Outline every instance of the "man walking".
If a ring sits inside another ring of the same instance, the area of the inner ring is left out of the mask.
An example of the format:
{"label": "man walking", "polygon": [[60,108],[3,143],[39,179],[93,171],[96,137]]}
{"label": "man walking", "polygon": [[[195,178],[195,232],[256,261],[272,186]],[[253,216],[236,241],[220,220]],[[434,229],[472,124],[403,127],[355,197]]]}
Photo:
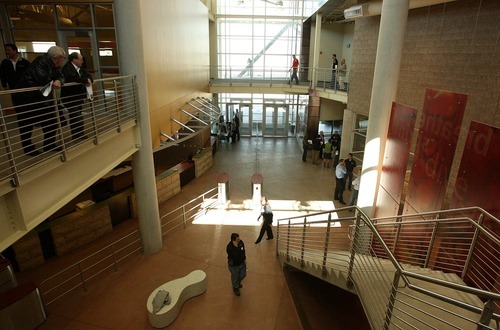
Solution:
{"label": "man walking", "polygon": [[238,233],[231,233],[231,241],[227,244],[226,250],[228,257],[228,268],[231,274],[231,280],[233,291],[236,296],[240,296],[240,292],[239,289],[243,287],[241,282],[246,276],[246,258],[245,247],[243,242],[240,238]]}
{"label": "man walking", "polygon": [[289,83],[290,84],[292,83],[295,78],[297,86],[299,83],[298,73],[299,61],[296,57],[296,55],[292,55],[293,58],[292,65],[291,69],[288,71],[292,71],[291,77]]}
{"label": "man walking", "polygon": [[74,140],[80,138],[84,138],[84,127],[82,111],[82,106],[86,97],[86,86],[90,86],[92,84],[93,80],[92,76],[82,67],[83,63],[83,58],[81,54],[73,51],[68,57],[68,61],[62,69],[63,74],[65,78],[65,83],[69,83],[71,82],[78,83],[78,85],[64,87],[61,91],[61,98],[64,105],[67,109],[69,113],[69,120],[72,138]]}

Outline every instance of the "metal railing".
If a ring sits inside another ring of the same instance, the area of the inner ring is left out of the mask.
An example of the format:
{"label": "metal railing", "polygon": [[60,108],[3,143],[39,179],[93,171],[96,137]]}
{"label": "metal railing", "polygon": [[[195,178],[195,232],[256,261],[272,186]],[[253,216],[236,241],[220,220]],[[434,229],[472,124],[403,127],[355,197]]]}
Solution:
{"label": "metal railing", "polygon": [[[86,291],[91,280],[97,280],[98,276],[110,270],[118,271],[118,264],[127,258],[142,251],[142,242],[139,230],[135,230],[121,238],[118,239],[86,257],[74,263],[46,279],[41,282],[39,286],[41,294],[45,304],[48,305],[76,289],[81,288]],[[218,192],[218,188],[216,187],[191,200],[185,204],[169,212],[161,217],[162,237],[176,229],[181,227],[185,229],[188,223],[190,223],[200,215],[205,213],[212,208],[217,208],[219,203]]]}
{"label": "metal railing", "polygon": [[218,188],[216,187],[191,200],[185,204],[172,210],[161,217],[161,221],[162,235],[164,236],[182,226],[185,230],[187,224],[195,220],[201,216],[207,213],[209,209],[213,209],[217,208],[219,204],[218,193]]}
{"label": "metal railing", "polygon": [[[464,329],[468,328],[497,329],[500,316],[495,310],[500,302],[500,296],[497,281],[500,276],[498,254],[500,250],[500,240],[497,233],[499,221],[480,208],[469,208],[382,219],[369,219],[359,208],[351,207],[312,215],[277,220],[277,254],[282,256],[288,262],[305,267],[309,264],[314,269],[321,268],[323,277],[332,276],[355,288],[373,328],[419,329],[424,328],[440,329],[447,328]],[[472,228],[464,241],[460,240],[454,254],[450,252],[449,243],[462,236],[465,228]],[[336,216],[346,211],[356,211],[355,215],[340,218]],[[438,227],[427,234],[428,230],[409,230],[416,227]],[[428,260],[428,263],[415,263],[414,250],[419,260]],[[464,259],[460,262],[450,262],[451,258]],[[434,239],[421,238],[422,232]],[[422,244],[424,240],[433,244]],[[420,219],[411,221],[412,216]],[[390,237],[388,228],[392,228]]]}
{"label": "metal railing", "polygon": [[[212,84],[214,82],[227,83],[231,85],[251,84],[267,85],[271,87],[274,85],[284,84],[292,87],[296,86],[296,82],[290,80],[291,74],[289,68],[274,68],[254,67],[251,69],[247,66],[211,66],[210,71],[212,74],[209,80]],[[312,89],[313,85],[318,89],[344,92],[348,92],[349,88],[349,71],[341,73],[331,68],[298,67],[299,86],[308,86]]]}
{"label": "metal railing", "polygon": [[[138,96],[135,75],[94,80],[93,85],[93,96],[90,100],[86,94],[76,96],[86,100],[83,104],[72,103],[72,99],[68,97],[60,98],[60,91],[52,90],[47,100],[33,103],[23,103],[34,93],[40,93],[40,87],[4,91],[0,91],[0,182],[10,180],[14,187],[21,185],[19,178],[20,173],[34,167],[50,158],[59,157],[63,163],[67,158],[67,151],[87,141],[91,141],[98,146],[102,137],[109,132],[120,132],[126,123],[138,120]],[[76,85],[76,83],[68,83],[61,88],[63,89]]]}

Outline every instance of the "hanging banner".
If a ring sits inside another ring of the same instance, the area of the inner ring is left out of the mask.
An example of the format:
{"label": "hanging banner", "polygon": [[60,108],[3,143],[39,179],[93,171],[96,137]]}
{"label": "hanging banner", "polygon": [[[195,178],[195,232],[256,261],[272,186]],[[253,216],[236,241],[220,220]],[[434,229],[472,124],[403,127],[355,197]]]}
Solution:
{"label": "hanging banner", "polygon": [[472,121],[470,127],[454,189],[453,196],[450,204],[450,208],[460,208],[472,206],[478,206],[484,209],[497,218],[500,218],[500,205],[499,201],[500,191],[500,154],[499,150],[500,142],[500,129],[481,123]]}
{"label": "hanging banner", "polygon": [[416,119],[417,110],[410,107],[393,102],[392,107],[381,174],[380,185],[376,204],[377,208],[375,213],[375,217],[394,216],[398,214],[401,198],[411,145]]}
{"label": "hanging banner", "polygon": [[419,213],[429,211],[440,210],[443,203],[460,130],[467,99],[467,95],[431,89],[427,89],[426,91],[416,146],[403,214]]}

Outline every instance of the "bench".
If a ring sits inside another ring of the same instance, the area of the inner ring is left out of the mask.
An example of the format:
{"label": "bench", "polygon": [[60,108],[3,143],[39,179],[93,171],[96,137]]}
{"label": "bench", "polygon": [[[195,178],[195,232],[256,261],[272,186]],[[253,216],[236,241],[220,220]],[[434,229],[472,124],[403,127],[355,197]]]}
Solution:
{"label": "bench", "polygon": [[[156,328],[164,328],[171,324],[177,317],[184,302],[193,297],[201,294],[206,291],[206,273],[201,270],[195,270],[186,276],[166,283],[155,289],[150,295],[147,301],[147,306],[149,321],[152,326]],[[155,315],[153,312],[153,300],[160,289],[163,290],[168,291],[171,298],[170,304],[163,306]]]}

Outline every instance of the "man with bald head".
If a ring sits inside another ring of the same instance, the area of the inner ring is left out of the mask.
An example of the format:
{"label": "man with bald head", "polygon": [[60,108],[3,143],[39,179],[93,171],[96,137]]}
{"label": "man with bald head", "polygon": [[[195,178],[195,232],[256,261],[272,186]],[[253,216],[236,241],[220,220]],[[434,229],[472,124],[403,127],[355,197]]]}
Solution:
{"label": "man with bald head", "polygon": [[61,98],[64,105],[68,110],[69,114],[69,120],[72,138],[73,140],[81,138],[85,138],[84,133],[84,125],[82,111],[82,106],[87,95],[86,86],[90,86],[93,81],[92,77],[83,66],[83,58],[81,54],[77,52],[73,52],[68,56],[68,60],[62,69],[66,84],[71,83],[77,83],[77,85],[67,86],[63,87],[61,91]]}

